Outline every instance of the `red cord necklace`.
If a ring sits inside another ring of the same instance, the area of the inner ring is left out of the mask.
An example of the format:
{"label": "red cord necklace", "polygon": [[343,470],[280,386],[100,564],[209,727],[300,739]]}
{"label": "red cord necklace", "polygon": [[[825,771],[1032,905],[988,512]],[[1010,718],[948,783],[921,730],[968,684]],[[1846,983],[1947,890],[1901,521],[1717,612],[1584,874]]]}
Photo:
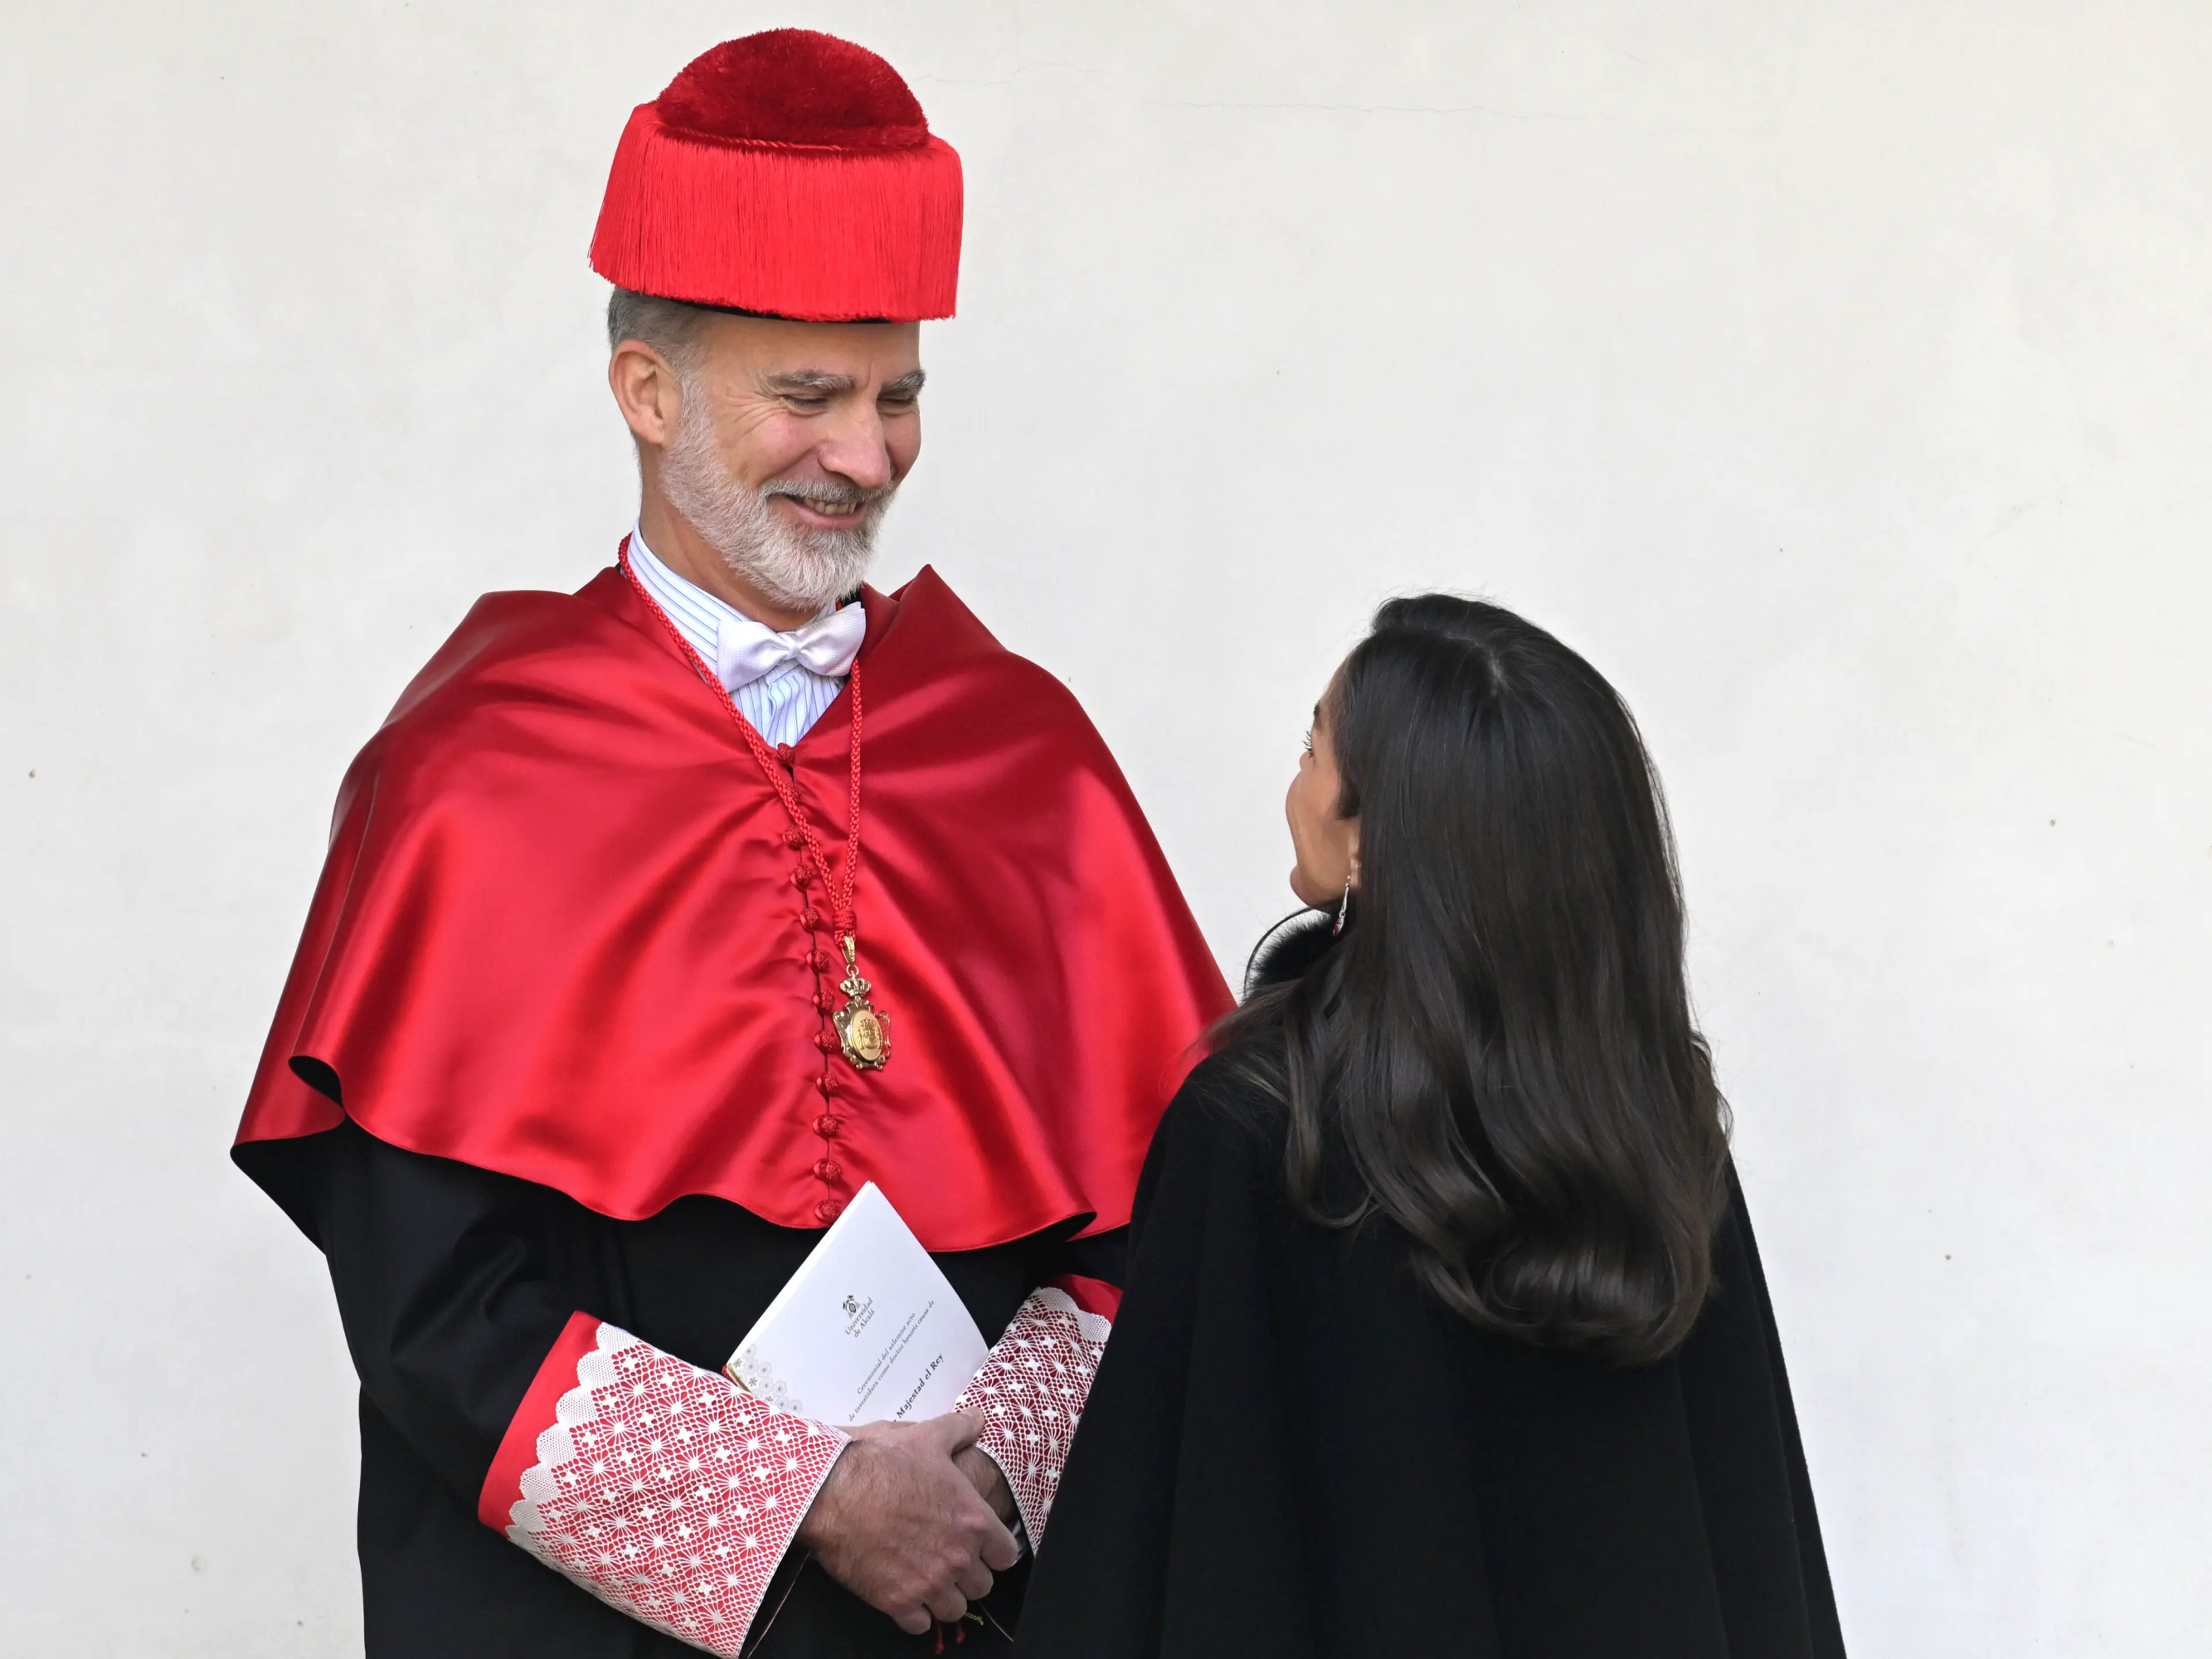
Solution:
{"label": "red cord necklace", "polygon": [[[846,976],[839,987],[848,1002],[831,1017],[846,1060],[860,1070],[882,1070],[889,1058],[888,1016],[875,1009],[868,998],[871,984],[857,969],[857,924],[854,898],[861,844],[860,787],[862,730],[861,673],[857,661],[849,668],[848,686],[852,708],[849,758],[848,825],[842,883],[835,878],[819,838],[803,812],[792,781],[760,733],[738,707],[731,693],[645,588],[629,561],[630,538],[623,538],[617,558],[625,577],[705,684],[714,691],[738,728],[762,772],[781,801],[830,904],[830,921],[845,959]],[[808,906],[801,919],[811,933],[819,926],[819,915]]]}

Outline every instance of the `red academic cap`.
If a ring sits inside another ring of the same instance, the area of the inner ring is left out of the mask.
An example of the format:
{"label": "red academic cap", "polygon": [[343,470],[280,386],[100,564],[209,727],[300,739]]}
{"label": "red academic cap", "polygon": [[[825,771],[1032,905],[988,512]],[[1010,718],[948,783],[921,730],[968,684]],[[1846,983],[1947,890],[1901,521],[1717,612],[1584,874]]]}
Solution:
{"label": "red academic cap", "polygon": [[785,27],[719,44],[686,66],[655,100],[634,109],[618,146],[590,252],[592,269],[617,286],[662,297],[807,320],[915,320],[953,314],[963,207],[958,155],[929,131],[924,112],[906,82],[885,60],[860,46],[819,32]]}

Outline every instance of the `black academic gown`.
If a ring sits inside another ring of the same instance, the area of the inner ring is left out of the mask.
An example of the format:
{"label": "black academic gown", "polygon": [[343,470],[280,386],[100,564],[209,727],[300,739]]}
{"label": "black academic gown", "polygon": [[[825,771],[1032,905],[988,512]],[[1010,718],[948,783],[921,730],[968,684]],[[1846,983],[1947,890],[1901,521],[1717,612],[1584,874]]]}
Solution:
{"label": "black academic gown", "polygon": [[[669,1659],[696,1650],[634,1621],[546,1567],[477,1519],[477,1499],[500,1442],[548,1351],[574,1310],[585,1310],[708,1371],[718,1370],[821,1234],[771,1225],[725,1200],[686,1196],[645,1221],[613,1221],[545,1187],[388,1146],[349,1121],[321,1135],[241,1146],[233,1155],[325,1251],[362,1389],[359,1535],[368,1659]],[[746,1651],[769,1659],[852,1659],[933,1653],[937,1636],[910,1637],[833,1582],[795,1546],[766,1596]],[[936,1256],[987,1339],[995,1340],[1032,1289],[1062,1273],[1120,1282],[1124,1231],[1069,1242],[1069,1226],[1001,1246]],[[1006,1650],[994,1626],[1014,1628],[1027,1561],[1000,1578],[985,1607],[992,1619],[945,1636],[945,1650],[980,1656]]]}
{"label": "black academic gown", "polygon": [[1716,1252],[1717,1291],[1685,1346],[1658,1364],[1620,1368],[1483,1334],[1448,1312],[1411,1274],[1405,1235],[1379,1221],[1345,1234],[1303,1220],[1286,1196],[1280,1111],[1217,1057],[1194,1072],[1158,1132],[1136,1201],[1126,1296],[1066,1468],[1029,1596],[1017,1651],[1042,1659],[1467,1656],[1467,1659],[1841,1659],[1842,1641],[1775,1324],[1742,1196],[1735,1183]]}

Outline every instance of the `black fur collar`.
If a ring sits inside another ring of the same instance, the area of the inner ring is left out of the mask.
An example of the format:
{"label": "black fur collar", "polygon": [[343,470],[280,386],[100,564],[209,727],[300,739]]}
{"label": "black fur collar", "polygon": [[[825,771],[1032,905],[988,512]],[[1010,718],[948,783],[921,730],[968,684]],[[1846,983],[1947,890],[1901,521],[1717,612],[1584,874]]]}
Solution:
{"label": "black fur collar", "polygon": [[1333,915],[1307,910],[1277,924],[1258,944],[1247,966],[1246,995],[1297,980],[1318,963],[1337,941]]}

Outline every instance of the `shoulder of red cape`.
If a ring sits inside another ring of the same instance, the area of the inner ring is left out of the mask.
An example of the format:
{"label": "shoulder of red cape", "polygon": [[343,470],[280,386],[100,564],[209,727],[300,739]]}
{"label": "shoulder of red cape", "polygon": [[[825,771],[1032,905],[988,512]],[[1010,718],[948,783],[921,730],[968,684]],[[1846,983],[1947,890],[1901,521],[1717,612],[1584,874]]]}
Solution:
{"label": "shoulder of red cape", "polygon": [[[576,592],[498,591],[478,599],[453,633],[411,680],[350,770],[376,772],[386,782],[397,771],[461,759],[477,722],[498,722],[515,702],[557,698],[593,721],[662,719],[676,703],[685,723],[730,732],[726,712],[692,674],[671,676],[671,662],[684,662],[635,588],[611,567]],[[1103,747],[1068,687],[1048,671],[1003,647],[931,566],[891,595],[866,586],[860,595],[869,621],[860,657],[871,703],[880,704],[957,672],[962,701],[1005,699],[1004,712],[1055,725],[1063,741]],[[840,745],[847,731],[842,704],[807,735],[811,744]]]}
{"label": "shoulder of red cape", "polygon": [[[1229,993],[1124,779],[1071,692],[1049,673],[1004,648],[931,569],[892,596],[865,592],[860,952],[892,1033],[892,1061],[879,1073],[848,1067],[823,1035],[841,974],[786,836],[791,824],[728,713],[617,570],[576,592],[486,595],[410,684],[342,786],[326,864],[240,1128],[240,1143],[313,1135],[350,1116],[380,1139],[549,1185],[606,1214],[636,1219],[690,1192],[727,1198],[781,1225],[821,1226],[866,1179],[878,1182],[931,1249],[981,1248],[1080,1217],[1095,1231],[1125,1222],[1152,1127]],[[842,849],[848,783],[850,687],[793,750],[790,781],[824,846]]]}

